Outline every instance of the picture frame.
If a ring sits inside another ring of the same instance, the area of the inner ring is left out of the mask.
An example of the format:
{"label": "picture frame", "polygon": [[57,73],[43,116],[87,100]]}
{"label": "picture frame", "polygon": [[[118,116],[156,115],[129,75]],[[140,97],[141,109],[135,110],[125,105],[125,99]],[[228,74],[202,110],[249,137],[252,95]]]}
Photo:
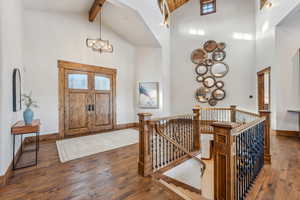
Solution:
{"label": "picture frame", "polygon": [[157,82],[140,82],[139,85],[139,106],[140,108],[149,109],[158,109],[159,107],[159,83]]}

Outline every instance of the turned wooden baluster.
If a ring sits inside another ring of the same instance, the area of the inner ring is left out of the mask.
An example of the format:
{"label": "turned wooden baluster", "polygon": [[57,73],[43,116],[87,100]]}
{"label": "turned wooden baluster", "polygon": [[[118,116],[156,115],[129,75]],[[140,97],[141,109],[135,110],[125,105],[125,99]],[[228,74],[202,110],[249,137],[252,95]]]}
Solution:
{"label": "turned wooden baluster", "polygon": [[266,117],[266,119],[264,123],[264,160],[266,164],[270,164],[271,162],[270,145],[270,122],[271,112],[267,110],[260,110],[259,112],[261,117]]}
{"label": "turned wooden baluster", "polygon": [[153,171],[152,166],[152,159],[150,149],[150,142],[151,126],[150,122],[152,114],[148,113],[140,113],[138,114],[139,118],[139,152],[138,171],[139,175],[144,176],[146,176],[151,175]]}
{"label": "turned wooden baluster", "polygon": [[194,142],[193,147],[194,149],[192,150],[196,151],[200,151],[200,131],[199,127],[200,119],[200,108],[198,107],[194,107],[196,108],[193,108],[194,117],[193,118],[193,136]]}

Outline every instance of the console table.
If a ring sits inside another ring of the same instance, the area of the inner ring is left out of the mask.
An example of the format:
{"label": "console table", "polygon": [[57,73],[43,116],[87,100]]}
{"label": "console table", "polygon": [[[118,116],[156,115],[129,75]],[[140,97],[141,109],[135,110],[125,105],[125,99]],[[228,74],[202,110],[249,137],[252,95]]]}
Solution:
{"label": "console table", "polygon": [[[39,119],[32,121],[32,124],[28,125],[26,125],[24,121],[20,121],[13,125],[11,129],[11,133],[13,136],[13,170],[19,169],[27,167],[36,166],[37,164],[37,160],[39,148],[39,139],[40,125],[40,121]],[[29,134],[33,134],[34,132],[36,137],[35,144],[35,149],[28,151],[35,151],[35,162],[36,163],[25,166],[24,166],[17,168],[17,164],[19,160],[19,159],[22,155],[23,151],[23,135]],[[15,161],[15,139],[16,135],[21,135],[21,151],[20,156],[19,156],[17,161]]]}

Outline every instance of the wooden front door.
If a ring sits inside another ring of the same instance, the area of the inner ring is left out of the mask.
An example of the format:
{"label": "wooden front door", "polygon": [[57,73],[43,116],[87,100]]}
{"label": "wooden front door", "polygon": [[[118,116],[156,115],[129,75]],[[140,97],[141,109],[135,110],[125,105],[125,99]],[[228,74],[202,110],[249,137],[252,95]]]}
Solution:
{"label": "wooden front door", "polygon": [[93,130],[96,131],[100,131],[104,129],[112,129],[113,127],[112,98],[113,98],[112,87],[113,89],[112,80],[112,76],[98,73],[99,74],[94,74],[93,78],[94,82],[93,93],[93,102],[95,113],[94,111],[92,115],[93,121]]}
{"label": "wooden front door", "polygon": [[66,136],[99,132],[106,130],[113,129],[115,124],[115,90],[116,70],[106,68],[61,61],[59,61],[59,85],[60,90],[59,94],[60,110],[60,124],[59,122],[60,130],[60,137],[63,138]]}

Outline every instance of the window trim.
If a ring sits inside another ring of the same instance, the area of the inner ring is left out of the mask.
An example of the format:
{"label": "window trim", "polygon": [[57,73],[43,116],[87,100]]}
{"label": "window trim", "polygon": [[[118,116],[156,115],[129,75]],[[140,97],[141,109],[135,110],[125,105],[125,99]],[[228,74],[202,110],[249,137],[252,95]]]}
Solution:
{"label": "window trim", "polygon": [[[200,10],[201,16],[207,15],[211,14],[216,13],[216,0],[200,0]],[[213,11],[205,13],[203,13],[203,6],[209,3],[213,3],[214,9]]]}

